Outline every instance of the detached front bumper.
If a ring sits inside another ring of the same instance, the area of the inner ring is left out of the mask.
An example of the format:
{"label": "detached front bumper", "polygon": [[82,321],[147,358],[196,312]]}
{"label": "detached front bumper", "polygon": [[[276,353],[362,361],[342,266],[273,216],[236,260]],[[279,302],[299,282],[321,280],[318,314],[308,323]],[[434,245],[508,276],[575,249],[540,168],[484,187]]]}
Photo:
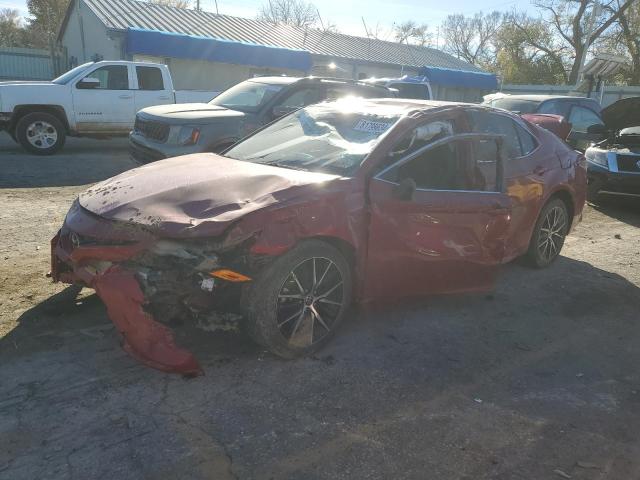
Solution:
{"label": "detached front bumper", "polygon": [[139,244],[121,246],[81,247],[74,247],[69,232],[61,231],[51,240],[51,276],[54,282],[77,283],[94,289],[106,306],[109,317],[122,336],[124,349],[135,358],[152,368],[171,373],[178,373],[188,376],[196,376],[202,374],[202,370],[194,356],[176,345],[172,331],[154,319],[144,308],[146,300],[135,274],[114,263],[124,261],[131,258],[142,251],[146,246]]}

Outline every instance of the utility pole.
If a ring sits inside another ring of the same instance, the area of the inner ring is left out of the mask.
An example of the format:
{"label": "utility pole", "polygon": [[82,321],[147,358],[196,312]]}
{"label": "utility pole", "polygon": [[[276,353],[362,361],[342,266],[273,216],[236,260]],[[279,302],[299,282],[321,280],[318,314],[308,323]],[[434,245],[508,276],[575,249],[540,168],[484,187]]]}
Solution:
{"label": "utility pole", "polygon": [[215,4],[216,12],[217,15],[219,15],[218,4],[217,0],[214,0]]}

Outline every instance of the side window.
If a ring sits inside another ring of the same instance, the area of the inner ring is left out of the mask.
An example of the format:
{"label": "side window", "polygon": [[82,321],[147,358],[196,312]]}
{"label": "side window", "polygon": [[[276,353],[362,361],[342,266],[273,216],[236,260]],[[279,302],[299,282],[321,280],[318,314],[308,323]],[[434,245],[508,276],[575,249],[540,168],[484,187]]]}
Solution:
{"label": "side window", "polygon": [[162,71],[158,67],[136,66],[136,71],[139,90],[150,90],[154,91],[159,90],[164,90],[164,87],[162,75]]}
{"label": "side window", "polygon": [[516,125],[514,121],[505,115],[496,114],[479,110],[470,110],[469,113],[472,126],[472,131],[476,133],[484,133],[505,135],[505,145],[507,149],[507,154],[509,158],[517,158],[523,156],[519,137],[516,131]]}
{"label": "side window", "polygon": [[433,120],[423,124],[415,128],[401,137],[394,145],[389,153],[388,160],[379,167],[384,168],[411,154],[424,146],[446,137],[453,135],[456,131],[454,121],[447,119],[441,120]]}
{"label": "side window", "polygon": [[129,90],[128,74],[127,65],[109,65],[97,69],[86,76],[85,78],[93,78],[99,80],[100,84],[94,88],[97,89],[114,90]]}
{"label": "side window", "polygon": [[564,115],[562,106],[559,102],[555,101],[545,101],[540,105],[535,113],[560,115]]}
{"label": "side window", "polygon": [[319,102],[321,99],[320,90],[316,88],[304,88],[296,91],[286,97],[283,101],[279,103],[279,106],[294,109],[300,108],[309,105]]}
{"label": "side window", "polygon": [[478,141],[460,140],[453,137],[448,141],[436,143],[437,144],[405,162],[399,161],[397,166],[391,168],[379,178],[395,183],[399,183],[408,178],[415,182],[418,189],[428,190],[475,191],[495,191],[497,174],[497,148],[495,142],[492,142],[494,154],[490,159],[482,161],[473,153],[475,149],[473,144]]}
{"label": "side window", "polygon": [[521,126],[516,124],[515,126],[520,142],[522,150],[522,155],[525,156],[529,155],[537,146],[537,142],[531,133],[530,133]]}
{"label": "side window", "polygon": [[597,124],[602,124],[602,121],[596,113],[589,109],[583,107],[575,106],[572,109],[568,120],[572,125],[574,131],[582,133],[586,133],[589,126]]}

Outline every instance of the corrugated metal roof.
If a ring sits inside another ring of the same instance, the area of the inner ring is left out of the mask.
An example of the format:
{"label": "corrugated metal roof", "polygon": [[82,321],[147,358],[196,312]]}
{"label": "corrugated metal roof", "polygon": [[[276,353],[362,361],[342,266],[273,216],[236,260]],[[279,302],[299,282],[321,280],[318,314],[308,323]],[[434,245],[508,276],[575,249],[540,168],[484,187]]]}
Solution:
{"label": "corrugated metal roof", "polygon": [[474,66],[436,49],[402,44],[310,29],[305,29],[283,25],[277,25],[257,20],[216,14],[208,12],[164,6],[133,0],[82,0],[109,29],[122,30],[133,27],[208,37],[264,45],[306,50],[314,54],[332,57],[416,67],[429,66],[461,70],[481,71]]}

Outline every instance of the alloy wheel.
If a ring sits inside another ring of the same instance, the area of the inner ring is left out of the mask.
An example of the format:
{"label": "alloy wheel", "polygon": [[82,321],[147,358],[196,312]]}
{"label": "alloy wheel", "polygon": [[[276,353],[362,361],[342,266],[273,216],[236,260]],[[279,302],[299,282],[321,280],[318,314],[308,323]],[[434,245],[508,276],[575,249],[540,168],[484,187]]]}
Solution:
{"label": "alloy wheel", "polygon": [[282,285],[277,298],[277,326],[280,332],[290,345],[301,347],[308,347],[320,341],[331,332],[343,309],[345,297],[343,274],[334,262],[327,258],[321,257],[312,257],[303,261],[293,268]]}
{"label": "alloy wheel", "polygon": [[26,137],[30,144],[36,148],[41,149],[46,149],[55,145],[58,140],[58,133],[55,127],[51,124],[45,121],[38,120],[28,125],[26,132]]}
{"label": "alloy wheel", "polygon": [[567,219],[565,210],[558,205],[548,211],[541,225],[538,237],[538,251],[540,256],[545,262],[549,263],[552,259],[558,255],[563,244],[566,235]]}

